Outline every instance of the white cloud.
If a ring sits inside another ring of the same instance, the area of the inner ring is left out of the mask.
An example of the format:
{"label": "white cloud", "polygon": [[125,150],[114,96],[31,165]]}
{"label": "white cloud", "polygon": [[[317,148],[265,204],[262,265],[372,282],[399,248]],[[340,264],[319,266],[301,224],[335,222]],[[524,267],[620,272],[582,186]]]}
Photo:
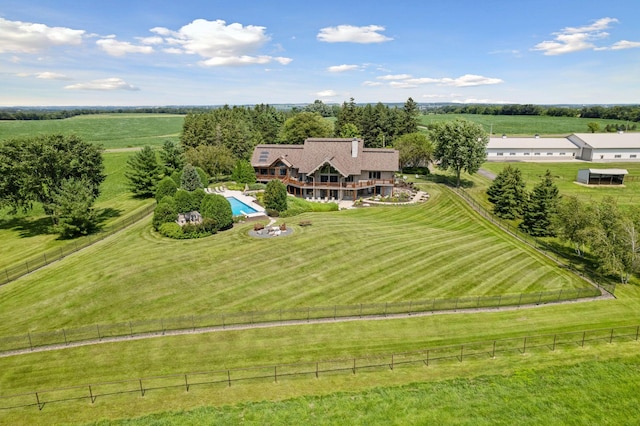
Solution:
{"label": "white cloud", "polygon": [[104,91],[121,90],[136,91],[141,89],[127,83],[123,79],[112,77],[114,78],[101,79],[65,86],[65,89],[74,90],[91,90]]}
{"label": "white cloud", "polygon": [[613,44],[610,48],[612,50],[618,50],[636,48],[640,48],[640,42],[635,42],[626,40],[622,40]]}
{"label": "white cloud", "polygon": [[348,25],[339,25],[336,27],[330,27],[322,28],[317,35],[317,40],[330,43],[343,42],[359,43],[363,44],[378,43],[389,41],[394,39],[379,33],[385,30],[385,27],[376,25],[372,25],[359,27]]}
{"label": "white cloud", "polygon": [[388,81],[397,80],[401,80],[408,79],[412,77],[410,74],[398,74],[396,75],[390,75],[378,76],[377,79],[382,80]]}
{"label": "white cloud", "polygon": [[316,93],[315,95],[320,98],[324,98],[333,97],[337,96],[337,92],[333,91],[335,90],[324,90]]}
{"label": "white cloud", "polygon": [[374,87],[378,86],[382,86],[384,84],[381,82],[370,81],[366,81],[362,83],[363,86]]}
{"label": "white cloud", "polygon": [[567,27],[558,32],[553,33],[556,39],[540,42],[531,49],[537,51],[542,51],[544,55],[550,56],[559,55],[576,52],[584,50],[602,50],[595,45],[594,41],[600,39],[606,38],[610,35],[605,30],[609,28],[611,24],[619,22],[617,19],[607,17],[596,20],[592,24],[580,27]]}
{"label": "white cloud", "polygon": [[44,72],[36,74],[36,78],[41,79],[62,80],[71,80],[71,78],[63,74],[50,72]]}
{"label": "white cloud", "polygon": [[332,72],[343,72],[361,69],[359,65],[353,65],[343,64],[341,65],[331,66],[327,68],[327,71]]}
{"label": "white cloud", "polygon": [[52,27],[42,24],[17,21],[9,21],[0,17],[0,53],[10,52],[19,53],[36,53],[51,47],[67,45],[77,45],[81,44],[85,31],[72,29],[63,27]]}
{"label": "white cloud", "polygon": [[136,53],[149,54],[154,52],[154,48],[150,46],[134,45],[128,42],[124,42],[118,41],[113,38],[106,38],[95,41],[99,47],[110,55],[119,57],[131,53]]}
{"label": "white cloud", "polygon": [[202,19],[197,19],[176,31],[161,27],[157,27],[150,30],[163,38],[164,43],[170,46],[163,51],[170,53],[196,54],[205,59],[199,63],[205,66],[234,66],[258,64],[263,64],[275,61],[281,64],[285,65],[291,62],[291,58],[256,55],[259,51],[271,38],[265,34],[265,27],[252,25],[244,26],[238,23],[227,24],[224,20],[209,21]]}
{"label": "white cloud", "polygon": [[164,40],[163,39],[162,37],[156,36],[152,36],[150,37],[136,37],[137,40],[141,43],[147,45],[155,45],[162,44]]}
{"label": "white cloud", "polygon": [[429,78],[431,77],[414,78],[407,74],[401,74],[397,75],[389,75],[377,77],[381,80],[389,81],[389,86],[395,88],[414,88],[421,85],[434,84],[442,86],[467,87],[498,84],[503,83],[503,79],[486,77],[478,75],[468,74],[455,78],[451,78],[447,77],[443,78]]}

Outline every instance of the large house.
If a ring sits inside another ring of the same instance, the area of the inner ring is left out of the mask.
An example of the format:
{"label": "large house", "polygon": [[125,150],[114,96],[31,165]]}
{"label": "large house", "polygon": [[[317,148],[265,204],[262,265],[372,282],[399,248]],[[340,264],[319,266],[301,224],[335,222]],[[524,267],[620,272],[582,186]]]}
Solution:
{"label": "large house", "polygon": [[363,139],[325,138],[308,138],[303,145],[265,144],[258,145],[254,150],[251,162],[259,182],[267,182],[274,179],[279,179],[286,185],[289,193],[301,197],[326,200],[354,200],[372,195],[391,195],[394,183],[394,175],[399,169],[399,154],[397,150],[381,148],[365,148]]}

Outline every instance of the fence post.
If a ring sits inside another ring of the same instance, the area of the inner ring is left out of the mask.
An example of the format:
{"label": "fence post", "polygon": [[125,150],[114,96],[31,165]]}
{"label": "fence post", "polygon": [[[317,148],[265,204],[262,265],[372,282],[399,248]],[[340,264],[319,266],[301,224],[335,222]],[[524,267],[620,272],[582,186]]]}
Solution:
{"label": "fence post", "polygon": [[635,341],[636,340],[637,342],[640,332],[640,326],[637,326],[636,335]]}
{"label": "fence post", "polygon": [[28,261],[25,261],[26,269],[27,269],[27,273],[30,273]]}
{"label": "fence post", "polygon": [[192,330],[195,331],[195,328],[194,315],[191,316]]}
{"label": "fence post", "polygon": [[583,335],[581,347],[584,347],[585,338],[586,334],[586,330],[585,332],[584,330]]}
{"label": "fence post", "polygon": [[315,374],[317,379],[319,376],[319,364],[320,363],[316,362],[316,369]]}
{"label": "fence post", "polygon": [[45,404],[41,404],[39,398],[38,392],[35,392],[35,394],[37,402],[38,407],[40,411],[41,411],[44,405]]}
{"label": "fence post", "polygon": [[560,301],[563,291],[562,288],[559,293],[557,301]]}
{"label": "fence post", "polygon": [[133,336],[132,325],[131,321],[129,321],[130,330],[130,334],[131,338]]}
{"label": "fence post", "polygon": [[362,303],[360,303],[359,317],[362,318]]}
{"label": "fence post", "polygon": [[539,299],[537,304],[539,305],[541,303],[542,293],[543,292],[539,292]]}
{"label": "fence post", "polygon": [[384,316],[386,317],[387,315],[388,302],[385,302]]}
{"label": "fence post", "polygon": [[612,343],[612,342],[614,331],[613,327],[611,330],[610,338],[610,342],[608,343]]}
{"label": "fence post", "polygon": [[224,313],[221,314],[222,320],[223,330],[225,327],[225,320]]}
{"label": "fence post", "polygon": [[277,366],[274,366],[274,379],[277,384]]}
{"label": "fence post", "polygon": [[457,297],[456,300],[455,304],[454,311],[457,311],[457,309],[459,297]]}
{"label": "fence post", "polygon": [[411,315],[412,311],[412,301],[410,301],[410,304],[408,314]]}
{"label": "fence post", "polygon": [[353,362],[353,373],[355,376],[356,372],[356,360],[354,357]]}
{"label": "fence post", "polygon": [[460,356],[460,362],[464,361],[463,360],[463,353],[464,345],[461,345]]}
{"label": "fence post", "polygon": [[526,347],[527,337],[524,337],[523,350],[523,354],[527,353],[526,352]]}
{"label": "fence post", "polygon": [[140,387],[141,395],[142,396],[144,397],[145,393],[145,391],[143,387],[142,380],[143,379],[139,379],[139,383]]}
{"label": "fence post", "polygon": [[47,262],[46,253],[43,253],[43,256],[45,265],[49,264]]}
{"label": "fence post", "polygon": [[161,318],[161,325],[162,335],[166,334],[165,333],[164,320],[165,319]]}
{"label": "fence post", "polygon": [[494,339],[493,346],[492,358],[495,358],[496,344],[496,339],[495,341]]}
{"label": "fence post", "polygon": [[65,343],[65,345],[69,345],[68,344],[66,336],[66,333],[64,329],[62,329],[63,334]]}
{"label": "fence post", "polygon": [[91,385],[88,386],[90,397],[91,403],[93,404],[95,400],[92,394],[92,389]]}
{"label": "fence post", "polygon": [[426,365],[429,366],[429,348],[427,351]]}
{"label": "fence post", "polygon": [[391,357],[391,362],[390,367],[392,371],[394,368],[394,354],[392,354]]}
{"label": "fence post", "polygon": [[187,376],[187,374],[184,375],[185,381],[186,391],[189,392],[189,386]]}
{"label": "fence post", "polygon": [[230,371],[228,368],[228,386],[231,387]]}
{"label": "fence post", "polygon": [[336,319],[337,305],[334,305],[334,317],[333,315],[334,320]]}
{"label": "fence post", "polygon": [[523,293],[521,293],[520,296],[518,304],[518,309],[520,306]]}
{"label": "fence post", "polygon": [[556,337],[557,337],[554,333],[554,338],[552,351],[555,351],[556,343]]}
{"label": "fence post", "polygon": [[308,307],[307,313],[308,313],[307,317],[307,321],[310,322],[310,307]]}
{"label": "fence post", "polygon": [[498,308],[502,307],[501,306],[501,301],[502,295],[499,295]]}
{"label": "fence post", "polygon": [[30,332],[28,332],[28,337],[30,350],[33,351],[32,338],[31,340]]}
{"label": "fence post", "polygon": [[97,327],[97,331],[99,340],[101,340],[101,337],[99,325],[98,323],[96,326]]}

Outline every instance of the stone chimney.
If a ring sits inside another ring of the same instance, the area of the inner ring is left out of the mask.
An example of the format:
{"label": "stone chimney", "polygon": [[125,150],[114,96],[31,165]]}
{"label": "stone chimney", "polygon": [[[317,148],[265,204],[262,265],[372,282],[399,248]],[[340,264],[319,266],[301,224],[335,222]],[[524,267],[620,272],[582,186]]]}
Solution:
{"label": "stone chimney", "polygon": [[352,158],[357,158],[358,154],[358,140],[357,138],[353,138],[352,142],[352,146],[351,151]]}

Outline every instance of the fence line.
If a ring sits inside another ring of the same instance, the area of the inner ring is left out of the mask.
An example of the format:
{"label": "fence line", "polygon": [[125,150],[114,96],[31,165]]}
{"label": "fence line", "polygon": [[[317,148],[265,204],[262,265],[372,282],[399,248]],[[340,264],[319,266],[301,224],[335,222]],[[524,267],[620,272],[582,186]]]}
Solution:
{"label": "fence line", "polygon": [[199,315],[143,320],[135,320],[112,324],[97,324],[57,330],[0,337],[0,353],[27,349],[32,351],[36,348],[58,345],[67,346],[72,343],[87,341],[99,341],[106,338],[129,337],[158,334],[164,334],[169,331],[192,330],[210,328],[223,328],[232,326],[271,323],[280,324],[296,321],[306,321],[345,318],[377,317],[391,315],[427,313],[441,311],[454,311],[478,309],[494,309],[555,303],[601,296],[601,292],[594,287],[587,287],[546,292],[512,294],[491,296],[474,296],[440,299],[436,298],[414,301],[308,307],[259,311],[224,312]]}
{"label": "fence line", "polygon": [[320,360],[296,363],[266,365],[232,369],[228,368],[207,371],[191,372],[96,383],[40,390],[0,396],[0,410],[6,410],[36,406],[40,411],[48,404],[60,402],[88,400],[93,404],[100,397],[127,394],[134,394],[143,397],[150,391],[174,388],[189,392],[193,387],[219,385],[230,388],[234,383],[265,380],[274,382],[286,378],[299,376],[318,379],[321,374],[343,373],[354,374],[361,370],[391,369],[407,365],[423,365],[427,367],[443,361],[452,361],[461,363],[466,359],[473,357],[486,360],[495,358],[497,354],[511,352],[525,354],[534,349],[546,349],[553,352],[559,347],[563,346],[584,348],[585,343],[593,344],[632,341],[638,341],[640,333],[640,325],[605,329],[595,329],[571,332],[537,335],[431,347],[413,351],[329,360]]}
{"label": "fence line", "polygon": [[548,245],[536,238],[519,230],[517,227],[513,226],[499,218],[489,211],[463,189],[448,186],[475,210],[488,220],[494,224],[555,261],[557,263],[577,274],[592,284],[614,296],[616,287],[616,283],[608,284],[603,284],[595,279],[596,274],[591,270],[585,267],[584,271],[579,270],[570,262],[566,264],[564,256]]}
{"label": "fence line", "polygon": [[133,214],[107,227],[101,232],[77,239],[62,247],[56,248],[26,260],[14,266],[5,268],[0,273],[0,286],[4,285],[34,271],[98,242],[135,223],[152,213],[155,207],[155,202],[152,205],[146,206],[140,211]]}

